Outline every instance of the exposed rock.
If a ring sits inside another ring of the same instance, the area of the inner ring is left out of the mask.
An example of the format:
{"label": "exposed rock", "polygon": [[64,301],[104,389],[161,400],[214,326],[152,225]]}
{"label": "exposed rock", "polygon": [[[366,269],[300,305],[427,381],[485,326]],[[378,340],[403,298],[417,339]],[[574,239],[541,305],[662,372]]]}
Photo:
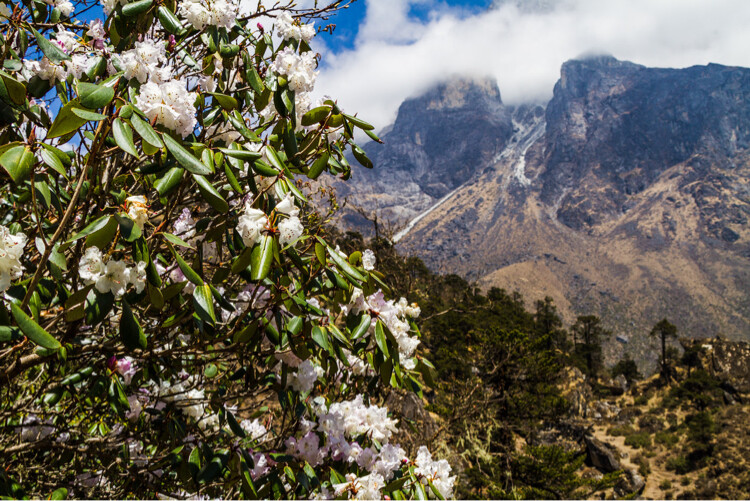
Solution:
{"label": "exposed rock", "polygon": [[551,295],[568,324],[579,314],[596,314],[615,335],[604,344],[605,361],[613,365],[627,351],[645,373],[656,369],[657,352],[647,334],[656,322],[667,316],[684,336],[713,337],[718,331],[734,339],[746,339],[750,330],[750,305],[746,293],[750,288],[750,191],[750,69],[710,65],[677,70],[650,68],[605,57],[566,62],[550,104],[504,107],[493,81],[457,82],[442,85],[404,103],[392,128],[383,135],[387,145],[365,145],[377,168],[356,170],[345,192],[351,202],[380,214],[380,223],[415,220],[398,244],[403,251],[421,257],[434,271],[456,273],[486,288],[496,286],[521,292],[529,303]]}
{"label": "exposed rock", "polygon": [[618,376],[614,378],[613,383],[616,386],[622,390],[622,393],[626,392],[629,386],[628,383],[627,379],[623,374],[619,374]]}
{"label": "exposed rock", "polygon": [[744,342],[732,341],[717,337],[713,339],[696,340],[681,338],[680,342],[685,350],[699,348],[701,366],[722,381],[722,388],[732,399],[741,401],[741,394],[750,393],[750,343]]}
{"label": "exposed rock", "polygon": [[605,443],[598,440],[592,436],[586,436],[584,439],[587,455],[587,461],[593,466],[604,473],[609,473],[621,469],[620,463],[617,457],[617,450]]}
{"label": "exposed rock", "polygon": [[642,476],[634,469],[628,468],[624,470],[624,475],[622,479],[616,487],[615,491],[618,497],[624,497],[636,493],[640,494],[645,487],[646,483]]}

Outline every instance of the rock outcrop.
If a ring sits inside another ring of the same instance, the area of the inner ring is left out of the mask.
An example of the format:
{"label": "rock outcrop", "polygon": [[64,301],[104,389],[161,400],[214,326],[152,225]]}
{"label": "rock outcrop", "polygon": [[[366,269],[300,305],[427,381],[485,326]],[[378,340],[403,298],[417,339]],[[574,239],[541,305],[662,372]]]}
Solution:
{"label": "rock outcrop", "polygon": [[[647,334],[655,323],[665,317],[677,325],[681,336],[708,338],[721,334],[733,340],[747,340],[750,327],[750,230],[750,69],[708,65],[678,70],[649,68],[606,56],[564,63],[552,100],[546,105],[504,106],[492,80],[471,83],[463,80],[445,84],[403,104],[392,128],[383,135],[387,145],[371,144],[365,147],[377,167],[372,171],[356,170],[351,188],[340,192],[356,205],[396,225],[411,222],[397,237],[403,251],[421,257],[433,270],[459,274],[487,288],[495,286],[520,291],[529,302],[551,296],[569,324],[580,314],[597,314],[614,335],[606,341],[605,358],[613,364],[627,351],[646,372],[655,368],[657,349]],[[348,213],[346,222],[355,226],[364,222]]]}

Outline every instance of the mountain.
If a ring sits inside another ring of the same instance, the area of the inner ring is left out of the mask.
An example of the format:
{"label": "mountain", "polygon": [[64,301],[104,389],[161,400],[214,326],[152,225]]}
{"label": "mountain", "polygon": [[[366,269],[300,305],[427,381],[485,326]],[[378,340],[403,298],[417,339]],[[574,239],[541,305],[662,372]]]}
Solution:
{"label": "mountain", "polygon": [[[579,314],[598,314],[620,341],[607,344],[606,355],[611,363],[627,352],[650,368],[656,363],[655,345],[647,335],[653,324],[667,316],[685,337],[712,337],[718,334],[740,340],[750,338],[750,233],[747,228],[750,201],[750,69],[712,65],[678,69],[649,68],[603,56],[565,62],[550,102],[545,105],[503,106],[495,81],[453,80],[403,104],[393,125],[382,135],[386,145],[371,144],[364,147],[376,165],[373,171],[356,170],[351,189],[343,194],[351,203],[403,228],[395,237],[402,249],[422,258],[430,268],[475,280],[484,288],[495,286],[520,292],[530,301],[552,295],[569,323]],[[363,228],[363,219],[347,212],[346,223]]]}

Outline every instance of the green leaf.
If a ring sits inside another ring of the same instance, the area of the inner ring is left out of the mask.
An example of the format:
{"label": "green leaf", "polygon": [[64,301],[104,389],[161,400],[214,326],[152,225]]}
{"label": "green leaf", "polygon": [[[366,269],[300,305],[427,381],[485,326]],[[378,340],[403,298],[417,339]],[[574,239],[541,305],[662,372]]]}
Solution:
{"label": "green leaf", "polygon": [[115,218],[119,225],[121,234],[128,242],[132,242],[138,239],[142,234],[142,230],[130,217],[125,214],[115,214]]}
{"label": "green leaf", "polygon": [[172,234],[168,233],[160,233],[164,238],[173,244],[179,246],[188,248],[194,250],[194,248],[186,242],[180,238]]}
{"label": "green leaf", "polygon": [[71,243],[81,238],[83,238],[96,232],[107,226],[111,218],[108,214],[97,219],[85,227],[84,229],[67,240],[61,247],[67,247]]}
{"label": "green leaf", "polygon": [[342,257],[333,249],[326,245],[324,241],[318,237],[318,238],[322,245],[324,245],[330,257],[341,271],[353,278],[353,279],[361,281],[366,281],[365,277],[363,276],[354,268]]}
{"label": "green leaf", "polygon": [[206,178],[200,175],[193,174],[193,178],[198,186],[200,191],[204,198],[214,209],[223,214],[229,212],[229,206],[225,199],[220,194],[208,181]]}
{"label": "green leaf", "polygon": [[238,101],[234,98],[230,96],[224,94],[216,93],[209,93],[219,104],[221,107],[227,111],[230,111],[238,108]]}
{"label": "green leaf", "polygon": [[88,121],[99,121],[103,120],[107,118],[105,115],[88,110],[81,108],[74,107],[71,110],[74,115],[81,119]]}
{"label": "green leaf", "polygon": [[24,313],[18,305],[12,302],[11,307],[12,315],[22,332],[32,341],[36,344],[50,350],[58,350],[62,347],[58,340],[53,337],[32,319]]}
{"label": "green leaf", "polygon": [[325,251],[325,247],[321,244],[320,243],[316,243],[314,248],[315,254],[317,258],[321,265],[325,266],[327,262],[326,257]]}
{"label": "green leaf", "polygon": [[120,336],[123,343],[128,350],[143,349],[147,349],[147,338],[140,324],[134,315],[130,306],[126,300],[122,300],[122,314],[120,324]]}
{"label": "green leaf", "polygon": [[236,158],[245,161],[255,161],[261,158],[262,154],[259,152],[253,152],[246,150],[239,150],[233,149],[221,148],[218,150],[225,155],[232,158]]}
{"label": "green leaf", "polygon": [[71,57],[64,52],[60,47],[50,41],[32,27],[31,30],[35,37],[39,48],[42,52],[51,62],[59,64],[63,61],[71,60]]}
{"label": "green leaf", "polygon": [[11,326],[4,325],[0,327],[0,343],[15,341],[23,337],[23,334],[20,328]]}
{"label": "green leaf", "polygon": [[77,116],[73,111],[79,104],[77,99],[73,99],[66,104],[63,108],[61,108],[49,130],[46,138],[49,139],[62,136],[79,129],[83,125],[89,120]]}
{"label": "green leaf", "polygon": [[178,35],[184,33],[184,28],[179,20],[171,10],[166,7],[162,5],[158,8],[157,12],[157,16],[161,25],[169,32]]}
{"label": "green leaf", "polygon": [[386,359],[389,359],[389,354],[386,337],[383,328],[382,321],[378,320],[375,327],[375,340],[378,347],[383,354]]}
{"label": "green leaf", "polygon": [[264,89],[264,85],[255,67],[251,63],[246,73],[247,80],[252,89],[258,94],[262,93]]}
{"label": "green leaf", "polygon": [[8,173],[13,181],[17,184],[26,179],[34,166],[35,160],[33,152],[26,145],[19,145],[11,148],[4,152],[0,157],[0,164]]}
{"label": "green leaf", "polygon": [[115,93],[113,88],[107,86],[81,82],[77,83],[78,96],[79,102],[83,107],[95,110],[103,107],[107,105],[113,100]]}
{"label": "green leaf", "polygon": [[231,268],[231,273],[238,274],[247,269],[247,267],[251,265],[253,252],[253,248],[246,248],[234,261]]}
{"label": "green leaf", "polygon": [[204,281],[202,279],[184,260],[174,249],[175,248],[169,247],[175,257],[179,267],[187,279],[191,282],[198,286],[204,285]]}
{"label": "green leaf", "polygon": [[43,148],[40,152],[43,162],[48,166],[65,177],[67,177],[67,173],[63,164],[58,156],[52,152],[48,150]]}
{"label": "green leaf", "polygon": [[367,168],[372,169],[373,167],[373,163],[367,156],[363,149],[356,145],[352,145],[352,151],[354,156],[360,164]]}
{"label": "green leaf", "polygon": [[153,4],[153,0],[137,0],[139,1],[129,3],[122,7],[122,11],[123,15],[128,17],[135,16],[147,11],[151,6]]}
{"label": "green leaf", "polygon": [[245,438],[246,435],[244,431],[237,421],[235,417],[231,411],[225,409],[226,416],[228,424],[232,432],[236,435],[241,438]]}
{"label": "green leaf", "polygon": [[357,117],[345,114],[343,114],[346,119],[353,124],[362,130],[369,131],[374,129],[374,126],[362,120]]}
{"label": "green leaf", "polygon": [[50,500],[57,501],[61,501],[67,499],[68,494],[68,490],[65,488],[58,488],[49,495],[48,499]]}
{"label": "green leaf", "polygon": [[0,70],[0,75],[10,98],[13,103],[19,105],[24,105],[26,101],[26,89],[25,85],[11,76]]}
{"label": "green leaf", "polygon": [[317,179],[320,175],[327,167],[330,156],[329,152],[325,152],[319,157],[315,161],[308,171],[308,177],[312,179]]}
{"label": "green leaf", "polygon": [[328,106],[321,106],[313,109],[304,114],[301,119],[301,124],[307,127],[323,121],[329,114],[332,109]]}
{"label": "green leaf", "polygon": [[280,172],[284,170],[284,165],[279,158],[277,153],[275,149],[269,144],[266,148],[266,155],[271,165],[275,169]]}
{"label": "green leaf", "polygon": [[164,147],[163,143],[157,132],[153,129],[149,123],[142,119],[137,114],[133,114],[130,119],[131,125],[144,141],[154,147],[160,149]]}
{"label": "green leaf", "polygon": [[134,145],[132,128],[120,118],[116,118],[114,121],[112,126],[114,138],[117,145],[124,151],[136,158],[140,157]]}
{"label": "green leaf", "polygon": [[258,281],[265,279],[268,275],[270,271],[273,258],[273,252],[275,240],[271,235],[264,235],[261,239],[259,244],[254,247],[251,256],[251,280]]}
{"label": "green leaf", "polygon": [[160,197],[167,194],[177,187],[181,181],[185,170],[179,167],[173,167],[161,178],[155,182],[155,187]]}
{"label": "green leaf", "polygon": [[369,314],[363,312],[360,322],[354,330],[353,328],[351,337],[352,341],[356,340],[364,336],[368,331],[371,325],[371,318]]}
{"label": "green leaf", "polygon": [[315,343],[323,349],[328,352],[332,352],[332,351],[326,329],[327,328],[316,325],[312,329],[312,338]]}
{"label": "green leaf", "polygon": [[196,287],[193,293],[193,302],[195,310],[199,317],[205,322],[215,326],[216,319],[210,286],[207,284],[196,286]]}
{"label": "green leaf", "polygon": [[213,173],[211,169],[202,163],[179,143],[167,134],[163,134],[163,140],[168,150],[180,164],[193,174],[206,175]]}

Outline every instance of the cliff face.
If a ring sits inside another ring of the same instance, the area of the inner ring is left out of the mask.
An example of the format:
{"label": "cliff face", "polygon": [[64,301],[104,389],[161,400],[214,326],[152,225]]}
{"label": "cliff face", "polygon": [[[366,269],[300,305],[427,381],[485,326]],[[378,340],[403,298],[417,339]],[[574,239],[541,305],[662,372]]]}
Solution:
{"label": "cliff face", "polygon": [[502,107],[496,88],[489,82],[447,84],[404,104],[391,131],[384,135],[387,146],[371,145],[367,149],[376,166],[372,172],[357,171],[349,200],[393,222],[413,221],[399,235],[399,245],[438,271],[458,273],[483,285],[520,290],[529,301],[552,295],[570,323],[580,313],[596,313],[621,339],[606,348],[611,361],[627,351],[651,366],[656,360],[647,334],[653,324],[666,315],[686,336],[708,338],[720,333],[738,340],[750,337],[750,233],[747,228],[750,203],[750,70],[712,65],[678,70],[648,68],[605,56],[564,64],[551,101],[545,106]]}
{"label": "cliff face", "polygon": [[[496,81],[488,79],[474,81],[457,79],[437,86],[423,95],[406,101],[401,105],[394,125],[382,135],[384,145],[373,143],[365,146],[365,150],[377,168],[371,171],[357,170],[353,182],[338,185],[339,193],[368,211],[377,210],[384,218],[394,222],[405,223],[425,210],[487,165],[505,146],[512,133],[511,117],[503,105]],[[345,217],[350,224],[356,225],[362,222],[353,212],[347,212]]]}

